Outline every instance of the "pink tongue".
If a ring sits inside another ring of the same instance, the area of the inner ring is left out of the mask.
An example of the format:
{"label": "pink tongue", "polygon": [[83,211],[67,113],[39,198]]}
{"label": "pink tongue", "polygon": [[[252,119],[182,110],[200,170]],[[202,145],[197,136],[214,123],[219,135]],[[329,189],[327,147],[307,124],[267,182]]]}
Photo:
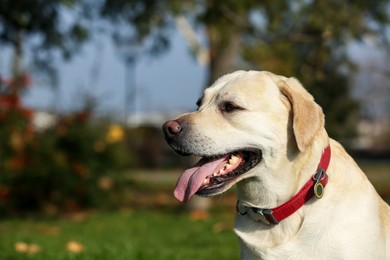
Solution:
{"label": "pink tongue", "polygon": [[186,170],[179,178],[174,191],[174,195],[179,201],[183,202],[187,202],[198,190],[202,185],[205,178],[213,173],[218,166],[224,161],[225,161],[228,155],[221,158],[211,161],[207,161],[207,159],[202,159],[196,163],[193,167]]}

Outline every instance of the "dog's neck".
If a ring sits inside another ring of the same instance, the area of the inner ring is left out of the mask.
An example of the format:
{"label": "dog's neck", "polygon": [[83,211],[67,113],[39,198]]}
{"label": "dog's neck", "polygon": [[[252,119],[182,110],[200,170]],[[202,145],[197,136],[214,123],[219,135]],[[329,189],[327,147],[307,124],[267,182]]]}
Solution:
{"label": "dog's neck", "polygon": [[[325,131],[322,134],[327,136],[316,139],[326,141],[314,141],[311,147],[304,152],[297,152],[289,158],[287,155],[272,159],[268,162],[264,162],[263,170],[258,172],[256,176],[242,181],[237,184],[237,196],[239,201],[244,205],[259,208],[274,208],[284,203],[296,194],[299,190],[312,176],[316,170],[324,148],[329,145],[329,140]],[[235,231],[239,237],[245,252],[258,256],[262,255],[263,250],[274,247],[296,236],[300,229],[304,218],[302,208],[295,213],[282,221],[277,225],[266,225],[261,222],[256,222],[247,215],[237,215]],[[252,230],[248,234],[247,230]]]}
{"label": "dog's neck", "polygon": [[[305,152],[301,152],[296,149],[293,153],[278,155],[269,158],[269,161],[264,161],[262,166],[257,174],[250,178],[243,180],[237,184],[237,194],[238,200],[247,206],[262,208],[274,208],[284,203],[296,194],[299,190],[311,177],[314,173],[320,160],[323,150],[328,144],[328,138],[320,138],[316,138],[312,145]],[[324,131],[319,135],[324,135],[327,137],[327,133]],[[327,140],[321,142],[320,140]]]}

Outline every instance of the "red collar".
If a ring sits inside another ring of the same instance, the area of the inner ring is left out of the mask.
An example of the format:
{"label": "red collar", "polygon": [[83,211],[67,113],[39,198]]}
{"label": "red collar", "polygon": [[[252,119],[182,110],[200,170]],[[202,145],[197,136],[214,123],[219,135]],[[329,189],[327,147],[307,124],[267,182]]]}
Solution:
{"label": "red collar", "polygon": [[271,209],[264,209],[252,207],[248,207],[241,204],[239,200],[237,203],[237,210],[238,214],[243,215],[248,214],[252,219],[256,221],[260,221],[266,224],[277,224],[284,219],[290,216],[300,208],[315,195],[319,199],[323,197],[324,189],[328,181],[328,176],[326,172],[328,168],[331,157],[331,149],[328,145],[324,150],[319,163],[316,171],[312,178],[304,185],[298,193],[285,203],[275,208]]}

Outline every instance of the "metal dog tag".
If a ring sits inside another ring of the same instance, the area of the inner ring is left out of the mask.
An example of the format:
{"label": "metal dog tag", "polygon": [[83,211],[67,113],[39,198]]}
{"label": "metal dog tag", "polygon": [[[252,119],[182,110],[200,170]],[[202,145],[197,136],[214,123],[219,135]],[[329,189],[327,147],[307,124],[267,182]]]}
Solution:
{"label": "metal dog tag", "polygon": [[319,199],[321,199],[324,193],[324,188],[323,184],[319,181],[317,181],[314,186],[314,192],[315,196]]}

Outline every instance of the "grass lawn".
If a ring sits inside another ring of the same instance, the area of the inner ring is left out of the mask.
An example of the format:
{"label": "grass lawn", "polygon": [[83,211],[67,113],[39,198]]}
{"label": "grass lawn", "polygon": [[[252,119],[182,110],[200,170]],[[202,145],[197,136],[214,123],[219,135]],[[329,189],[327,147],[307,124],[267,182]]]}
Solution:
{"label": "grass lawn", "polygon": [[233,215],[216,213],[203,220],[193,220],[188,214],[144,209],[140,211],[128,211],[112,213],[89,213],[73,219],[51,220],[8,220],[0,222],[0,259],[114,259],[220,259],[239,259],[239,251],[237,239],[232,230],[233,226]]}
{"label": "grass lawn", "polygon": [[359,165],[366,174],[368,178],[372,183],[378,192],[385,201],[390,204],[390,161],[386,160],[381,161],[358,161]]}
{"label": "grass lawn", "polygon": [[[132,173],[129,188],[123,196],[127,198],[126,203],[131,209],[118,212],[100,212],[86,213],[58,219],[16,219],[0,220],[0,259],[41,259],[49,260],[74,259],[107,259],[111,260],[130,259],[140,260],[149,259],[239,259],[239,248],[237,239],[233,231],[235,195],[234,190],[223,195],[213,198],[212,210],[209,216],[202,220],[197,220],[184,211],[180,211],[181,207],[172,196],[172,189],[179,173],[175,171],[165,172],[154,173],[146,172]],[[384,199],[390,202],[390,162],[377,163],[367,162],[360,162],[361,166]]]}

